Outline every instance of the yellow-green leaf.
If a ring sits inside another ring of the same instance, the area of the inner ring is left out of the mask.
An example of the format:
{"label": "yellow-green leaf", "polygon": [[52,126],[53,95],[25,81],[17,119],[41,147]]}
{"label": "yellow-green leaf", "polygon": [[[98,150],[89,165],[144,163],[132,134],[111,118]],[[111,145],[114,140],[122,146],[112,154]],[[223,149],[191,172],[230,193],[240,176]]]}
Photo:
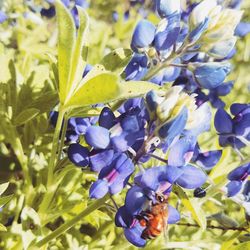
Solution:
{"label": "yellow-green leaf", "polygon": [[4,225],[0,223],[0,232],[6,231],[4,232],[8,231],[7,230],[5,226]]}
{"label": "yellow-green leaf", "polygon": [[72,60],[74,52],[74,49],[76,41],[76,30],[74,21],[70,13],[61,1],[57,0],[56,3],[57,20],[58,26],[58,61],[59,83],[59,91],[60,103],[64,103],[67,93],[67,85],[70,79],[71,65]]}
{"label": "yellow-green leaf", "polygon": [[101,64],[105,67],[105,69],[112,72],[117,72],[115,73],[121,74],[129,62],[131,58],[133,53],[132,50],[128,49],[125,49],[119,48],[111,52],[104,57],[100,63]]}
{"label": "yellow-green leaf", "polygon": [[133,98],[144,95],[145,94],[152,90],[158,90],[161,88],[157,85],[149,82],[143,81],[127,81],[129,82],[124,82],[121,86],[121,93],[119,97],[119,99],[124,99]]}
{"label": "yellow-green leaf", "polygon": [[24,110],[19,114],[17,116],[14,120],[13,125],[18,126],[27,122],[37,116],[40,112],[40,110],[35,108],[29,108],[25,110]]}
{"label": "yellow-green leaf", "polygon": [[200,205],[195,198],[189,198],[182,188],[178,186],[175,186],[174,189],[176,192],[179,198],[181,199],[182,203],[187,210],[191,212],[193,218],[199,225],[202,229],[203,230],[205,230],[207,225],[206,217]]}
{"label": "yellow-green leaf", "polygon": [[98,75],[97,75],[86,82],[78,89],[70,99],[68,103],[65,104],[65,107],[69,107],[75,106],[73,107],[91,105],[99,103],[106,103],[111,101],[115,99],[119,96],[120,92],[120,88],[119,79],[117,75],[110,73],[102,73]]}
{"label": "yellow-green leaf", "polygon": [[9,185],[9,182],[5,182],[7,183],[0,184],[0,195],[1,195],[5,192]]}
{"label": "yellow-green leaf", "polygon": [[67,95],[71,95],[79,82],[81,81],[84,69],[86,65],[86,63],[83,58],[82,56],[84,47],[84,45],[86,42],[86,38],[88,30],[89,23],[89,19],[88,16],[85,11],[81,7],[77,6],[78,13],[79,19],[79,26],[77,38],[74,50],[73,56],[71,60],[71,67],[70,78],[69,82],[67,86]]}
{"label": "yellow-green leaf", "polygon": [[7,195],[9,196],[0,197],[0,208],[4,205],[10,201],[13,196],[14,195]]}

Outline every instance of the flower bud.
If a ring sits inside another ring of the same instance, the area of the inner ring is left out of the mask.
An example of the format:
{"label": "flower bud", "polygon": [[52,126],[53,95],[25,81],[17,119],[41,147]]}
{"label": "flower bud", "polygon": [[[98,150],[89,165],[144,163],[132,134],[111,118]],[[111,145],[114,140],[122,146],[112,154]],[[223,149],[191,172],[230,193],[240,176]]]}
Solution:
{"label": "flower bud", "polygon": [[221,84],[222,84],[228,74],[229,74],[230,70],[230,64],[228,63],[208,62],[210,63],[195,63],[188,65],[188,69],[192,71],[197,82],[201,87],[208,89],[212,89],[217,87]]}
{"label": "flower bud", "polygon": [[139,48],[143,48],[147,47],[153,42],[156,28],[155,27],[152,23],[146,20],[141,20],[137,25],[135,29],[133,34],[132,39],[131,45],[132,49],[136,51]]}
{"label": "flower bud", "polygon": [[171,15],[180,13],[180,0],[157,0],[156,3],[156,8],[158,13],[161,18],[163,18],[167,17]]}

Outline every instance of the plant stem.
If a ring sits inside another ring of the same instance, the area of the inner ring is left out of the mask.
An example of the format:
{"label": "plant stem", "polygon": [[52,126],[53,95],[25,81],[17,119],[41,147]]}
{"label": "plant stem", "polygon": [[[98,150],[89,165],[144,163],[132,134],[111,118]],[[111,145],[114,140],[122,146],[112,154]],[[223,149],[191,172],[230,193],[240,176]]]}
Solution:
{"label": "plant stem", "polygon": [[[218,226],[208,225],[207,228],[212,229],[218,229],[226,231],[227,230],[241,231],[245,231],[248,232],[248,229],[244,227],[228,227]],[[177,223],[176,225],[182,226],[193,227],[201,227],[197,224],[185,223]]]}
{"label": "plant stem", "polygon": [[58,117],[52,143],[52,150],[51,155],[48,166],[47,186],[47,192],[46,192],[41,204],[39,208],[39,212],[44,213],[46,213],[45,212],[49,206],[53,198],[57,188],[56,184],[53,183],[54,179],[54,174],[55,162],[57,158],[58,140],[59,142],[60,133],[63,121],[64,113],[65,115],[65,110],[61,107],[59,107]]}
{"label": "plant stem", "polygon": [[156,159],[165,163],[167,163],[169,162],[165,159],[161,158],[161,157],[151,153],[148,153],[148,155]]}
{"label": "plant stem", "polygon": [[62,130],[60,142],[58,152],[57,163],[60,159],[61,155],[64,144],[64,141],[67,129],[68,119],[68,117],[65,113],[65,117],[64,117]]}
{"label": "plant stem", "polygon": [[[45,237],[41,240],[37,242],[34,246],[34,247],[39,248],[46,244],[52,240],[58,237],[74,226],[82,219],[88,215],[102,206],[109,198],[108,194],[104,197],[94,202],[90,205],[83,211],[72,219],[61,226],[54,231],[50,234]],[[32,247],[30,248],[31,250],[32,248]]]}
{"label": "plant stem", "polygon": [[48,166],[48,174],[47,183],[47,187],[51,186],[53,182],[54,168],[56,157],[58,145],[59,138],[62,124],[65,111],[60,107],[59,109],[57,122],[53,138],[52,146],[52,150],[50,160]]}

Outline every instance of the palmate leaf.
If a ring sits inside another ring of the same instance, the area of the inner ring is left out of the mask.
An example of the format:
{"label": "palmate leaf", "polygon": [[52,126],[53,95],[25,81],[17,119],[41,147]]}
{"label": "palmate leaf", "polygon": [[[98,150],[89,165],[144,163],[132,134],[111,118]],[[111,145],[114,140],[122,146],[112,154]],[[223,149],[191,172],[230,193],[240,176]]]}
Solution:
{"label": "palmate leaf", "polygon": [[0,196],[5,192],[9,185],[9,182],[5,182],[7,183],[0,184]]}
{"label": "palmate leaf", "polygon": [[58,45],[58,62],[59,84],[59,93],[60,101],[63,105],[65,100],[70,98],[75,89],[77,85],[80,81],[86,64],[82,56],[84,48],[85,41],[89,23],[87,14],[81,7],[77,6],[79,21],[80,25],[76,35],[76,30],[74,21],[70,13],[66,8],[61,1],[56,1],[56,5],[58,25],[59,32]]}
{"label": "palmate leaf", "polygon": [[9,202],[13,196],[14,195],[7,195],[9,196],[0,197],[0,208]]}
{"label": "palmate leaf", "polygon": [[65,104],[66,107],[70,107],[75,106],[73,107],[82,106],[87,106],[93,104],[102,103],[106,103],[110,101],[120,94],[120,90],[119,83],[119,79],[117,75],[110,73],[102,73],[92,78],[82,85],[70,99],[69,102]]}
{"label": "palmate leaf", "polygon": [[138,97],[143,95],[152,90],[159,90],[160,88],[159,86],[150,82],[142,81],[127,81],[129,82],[124,82],[121,86],[121,93],[119,97],[116,99],[126,99]]}
{"label": "palmate leaf", "polygon": [[5,231],[6,233],[7,229],[4,225],[0,223],[0,232],[1,232]]}
{"label": "palmate leaf", "polygon": [[13,124],[14,126],[18,126],[25,123],[29,121],[35,117],[40,113],[40,110],[35,108],[29,108],[22,111],[22,112],[18,114],[16,118],[14,119]]}
{"label": "palmate leaf", "polygon": [[124,70],[127,65],[131,59],[133,53],[132,50],[128,49],[127,49],[120,48],[116,49],[105,56],[100,63],[101,64],[105,67],[105,69],[110,71],[112,72],[116,72],[117,74],[121,74]]}
{"label": "palmate leaf", "polygon": [[195,198],[189,198],[182,188],[178,186],[176,186],[175,185],[174,190],[177,194],[177,195],[181,200],[182,204],[184,205],[185,209],[191,212],[193,218],[199,225],[204,231],[206,228],[207,223],[205,214],[200,205]]}
{"label": "palmate leaf", "polygon": [[70,79],[70,74],[72,65],[71,64],[74,53],[74,49],[76,41],[76,30],[73,18],[68,11],[61,1],[57,0],[56,3],[56,8],[59,34],[58,35],[58,61],[59,83],[59,95],[61,103],[63,103],[66,97],[67,93],[67,85]]}

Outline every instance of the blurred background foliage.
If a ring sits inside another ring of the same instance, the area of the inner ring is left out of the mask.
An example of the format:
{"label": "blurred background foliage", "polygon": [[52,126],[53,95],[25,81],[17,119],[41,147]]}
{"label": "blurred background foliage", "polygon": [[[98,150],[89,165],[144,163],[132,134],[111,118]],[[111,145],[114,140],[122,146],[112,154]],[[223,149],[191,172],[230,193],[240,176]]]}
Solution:
{"label": "blurred background foliage", "polygon": [[[50,153],[53,130],[48,121],[49,113],[59,101],[55,90],[57,78],[53,73],[52,64],[56,53],[57,31],[55,17],[48,19],[40,15],[38,11],[40,6],[47,7],[47,2],[36,0],[1,0],[0,6],[9,16],[8,20],[0,25],[0,179],[0,183],[9,182],[9,186],[3,192],[3,206],[0,213],[0,249],[27,249],[29,243],[49,230],[53,230],[86,208],[89,202],[88,191],[91,181],[96,179],[95,174],[85,171],[76,168],[68,162],[63,163],[67,168],[67,173],[60,175],[62,169],[58,169],[57,179],[60,183],[53,206],[44,214],[39,214],[39,205],[44,194],[45,170]],[[207,219],[207,228],[200,228],[194,220],[188,207],[189,205],[179,201],[178,197],[173,195],[170,202],[181,210],[182,216],[181,223],[187,224],[169,226],[167,244],[166,239],[162,236],[150,242],[145,249],[208,249],[219,250],[250,249],[250,233],[239,231],[216,229],[212,226],[224,226],[228,227],[243,226],[246,220],[246,215],[243,208],[235,202],[227,198],[221,189],[225,183],[226,175],[241,162],[239,158],[231,149],[225,149],[221,160],[215,168],[210,172],[210,182],[217,185],[206,198],[194,199],[191,192],[186,193],[194,207],[200,208],[196,211],[201,220]],[[132,32],[137,22],[144,14],[155,23],[158,19],[150,10],[152,3],[147,0],[144,6],[138,5],[131,7],[128,1],[106,0],[90,1],[88,11],[90,17],[89,50],[88,63],[93,64],[100,62],[103,56],[112,50],[120,47],[129,48]],[[104,207],[92,213],[63,235],[49,243],[48,249],[136,249],[125,240],[121,229],[114,227],[114,208],[112,202],[108,202]],[[249,102],[250,96],[250,74],[249,70],[250,56],[250,34],[237,41],[237,52],[232,61],[234,68],[229,78],[236,81],[232,92],[224,98],[227,108],[234,102]],[[219,148],[218,139],[214,127],[211,133],[206,133],[200,140],[202,149]],[[244,0],[242,6],[245,11],[243,19],[250,22],[250,0]],[[123,204],[124,192],[115,197],[118,204]],[[130,18],[125,21],[124,13],[129,10]],[[30,176],[29,185],[24,185],[24,179]],[[118,20],[114,22],[113,15],[115,10],[118,16]],[[249,155],[249,149],[245,149],[242,155]],[[160,163],[151,162],[152,165]],[[188,223],[196,225],[191,227]]]}

